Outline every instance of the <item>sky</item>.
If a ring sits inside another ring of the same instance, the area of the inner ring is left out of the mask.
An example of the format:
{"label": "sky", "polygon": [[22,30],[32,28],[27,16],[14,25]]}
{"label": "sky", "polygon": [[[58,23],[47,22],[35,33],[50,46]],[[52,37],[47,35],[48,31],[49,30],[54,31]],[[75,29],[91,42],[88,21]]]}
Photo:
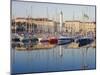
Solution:
{"label": "sky", "polygon": [[[27,17],[29,16],[33,18],[44,18],[42,17],[47,18],[54,20],[59,21],[60,15],[61,10],[63,13],[63,19],[64,21],[69,20],[73,20],[86,21],[84,20],[89,21],[95,21],[95,6],[82,5],[78,5],[64,4],[47,3],[33,2],[17,1],[16,1],[12,1],[12,17]],[[84,13],[85,14],[88,14],[86,15],[90,18],[89,19],[85,18],[83,18]]]}

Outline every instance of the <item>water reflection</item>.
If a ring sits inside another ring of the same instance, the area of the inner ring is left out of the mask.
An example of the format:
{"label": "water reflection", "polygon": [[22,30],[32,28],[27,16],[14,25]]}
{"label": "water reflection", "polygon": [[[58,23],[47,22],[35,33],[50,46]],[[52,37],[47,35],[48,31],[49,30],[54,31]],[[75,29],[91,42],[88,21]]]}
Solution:
{"label": "water reflection", "polygon": [[20,51],[12,49],[12,53],[14,54],[12,57],[13,61],[12,62],[12,72],[15,73],[19,73],[34,72],[32,73],[36,72],[40,72],[55,71],[69,70],[90,69],[95,69],[95,48],[87,48],[89,49],[84,48],[72,49],[68,49],[63,46],[58,46],[56,47],[55,47],[51,49],[46,49],[36,50],[24,51]]}

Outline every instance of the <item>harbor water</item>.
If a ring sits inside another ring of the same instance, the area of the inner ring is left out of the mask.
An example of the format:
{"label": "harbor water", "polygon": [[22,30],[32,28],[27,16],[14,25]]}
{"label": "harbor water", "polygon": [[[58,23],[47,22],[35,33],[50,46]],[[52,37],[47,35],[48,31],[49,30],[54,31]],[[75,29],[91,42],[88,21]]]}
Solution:
{"label": "harbor water", "polygon": [[96,58],[95,56],[96,51],[95,50],[97,49],[90,47],[92,48],[82,48],[70,49],[69,47],[69,49],[63,46],[57,46],[57,47],[49,49],[32,50],[28,51],[29,50],[25,51],[20,51],[13,49],[11,50],[12,56],[12,62],[11,67],[12,67],[11,69],[12,73],[31,73],[44,72],[48,72],[63,71],[81,70],[94,69],[96,68],[96,60],[95,62]]}

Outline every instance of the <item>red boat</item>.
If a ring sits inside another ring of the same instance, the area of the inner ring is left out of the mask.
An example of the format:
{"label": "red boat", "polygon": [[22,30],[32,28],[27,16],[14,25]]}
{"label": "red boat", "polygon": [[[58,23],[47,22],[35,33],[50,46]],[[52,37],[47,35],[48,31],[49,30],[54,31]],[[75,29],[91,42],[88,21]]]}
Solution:
{"label": "red boat", "polygon": [[50,44],[57,44],[58,43],[58,39],[54,37],[52,38],[50,38],[49,41]]}

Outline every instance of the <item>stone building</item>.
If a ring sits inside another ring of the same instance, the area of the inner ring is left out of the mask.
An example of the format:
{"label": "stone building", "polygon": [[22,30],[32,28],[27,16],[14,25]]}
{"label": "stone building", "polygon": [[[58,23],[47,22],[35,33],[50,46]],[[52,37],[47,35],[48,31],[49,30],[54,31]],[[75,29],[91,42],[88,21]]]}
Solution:
{"label": "stone building", "polygon": [[[14,19],[16,27],[20,26],[20,25],[25,27],[26,31],[29,32],[48,32],[52,33],[56,31],[55,30],[56,22],[52,20],[50,20],[46,18],[18,18]],[[12,28],[14,28],[13,26]]]}
{"label": "stone building", "polygon": [[80,28],[79,29],[80,23],[80,21],[65,21],[64,24],[65,29],[66,27],[66,32],[79,32]]}
{"label": "stone building", "polygon": [[96,23],[94,22],[87,22],[73,21],[65,21],[64,24],[65,29],[66,27],[66,32],[78,32],[82,31],[87,33],[88,32],[95,32],[96,27]]}
{"label": "stone building", "polygon": [[80,30],[82,30],[84,32],[95,32],[96,28],[96,23],[94,22],[80,22]]}
{"label": "stone building", "polygon": [[[47,33],[46,32],[50,33],[59,32],[60,28],[60,22],[56,22],[52,20],[50,20],[47,18],[19,18],[21,17],[13,19],[12,20],[12,27],[11,27],[13,31],[17,29],[16,28],[20,27],[24,27],[26,29],[24,30],[28,32],[41,33],[45,33],[43,32]],[[73,21],[64,21],[62,24],[62,30],[67,33],[74,33],[72,34],[83,32],[81,33],[86,33],[91,32],[95,33],[96,27],[96,23],[94,22],[83,22],[75,20]]]}

